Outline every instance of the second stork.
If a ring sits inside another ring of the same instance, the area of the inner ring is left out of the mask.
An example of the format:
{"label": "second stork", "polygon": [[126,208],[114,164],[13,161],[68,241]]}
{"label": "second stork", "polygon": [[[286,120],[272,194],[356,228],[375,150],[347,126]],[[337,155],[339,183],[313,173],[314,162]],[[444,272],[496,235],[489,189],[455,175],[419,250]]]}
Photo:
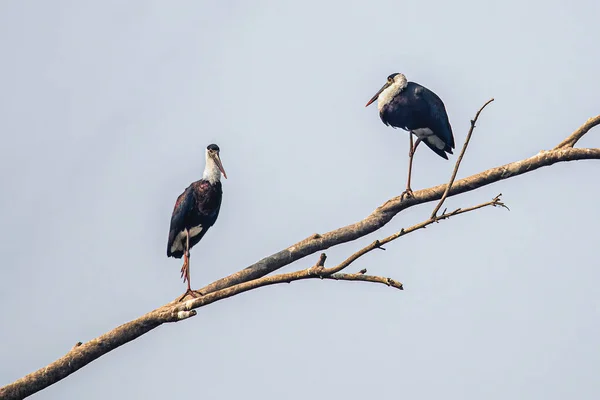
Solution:
{"label": "second stork", "polygon": [[[409,131],[410,142],[407,187],[402,196],[412,194],[411,183],[411,177],[413,157],[417,147],[422,141],[432,150],[442,158],[449,159],[446,153],[453,154],[452,150],[455,146],[452,130],[444,104],[440,98],[433,92],[425,87],[413,82],[408,82],[404,74],[395,73],[388,76],[387,81],[383,86],[369,101],[366,107],[378,99],[378,107],[381,120],[386,125]],[[418,138],[413,145],[413,133]]]}

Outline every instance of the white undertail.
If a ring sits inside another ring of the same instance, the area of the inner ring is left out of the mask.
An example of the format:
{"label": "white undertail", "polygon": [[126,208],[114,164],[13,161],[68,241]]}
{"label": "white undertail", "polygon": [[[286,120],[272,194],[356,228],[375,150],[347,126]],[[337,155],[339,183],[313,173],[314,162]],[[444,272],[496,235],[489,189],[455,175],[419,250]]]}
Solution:
{"label": "white undertail", "polygon": [[427,128],[420,128],[412,130],[412,131],[417,137],[421,139],[426,141],[440,150],[445,150],[446,145],[438,136],[434,135],[434,133],[431,129]]}
{"label": "white undertail", "polygon": [[407,81],[406,76],[400,73],[394,76],[394,82],[383,91],[378,97],[378,109],[381,113],[382,108],[387,104],[399,93],[407,86]]}

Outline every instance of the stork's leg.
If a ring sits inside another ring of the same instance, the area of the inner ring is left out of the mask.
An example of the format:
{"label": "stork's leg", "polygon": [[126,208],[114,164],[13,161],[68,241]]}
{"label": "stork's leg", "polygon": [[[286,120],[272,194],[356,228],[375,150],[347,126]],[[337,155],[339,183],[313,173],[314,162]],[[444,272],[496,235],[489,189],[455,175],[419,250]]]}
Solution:
{"label": "stork's leg", "polygon": [[197,294],[191,290],[190,277],[189,258],[190,260],[189,245],[189,232],[186,228],[186,243],[184,255],[184,261],[183,265],[181,269],[181,276],[185,283],[187,280],[187,291],[182,295],[178,301],[182,301],[188,294],[193,297],[197,297]]}
{"label": "stork's leg", "polygon": [[[422,139],[418,138],[414,143],[414,146],[412,146],[412,140],[411,141],[411,150],[409,156],[409,167],[408,172],[407,187],[407,191],[411,193],[412,193],[411,184],[412,167],[413,163],[414,155],[419,144],[421,143]],[[412,135],[411,138],[412,139]]]}
{"label": "stork's leg", "polygon": [[401,201],[405,197],[412,197],[411,180],[412,170],[413,158],[418,145],[420,144],[421,140],[419,137],[416,141],[413,146],[413,133],[409,132],[410,139],[409,158],[408,176],[407,181],[407,186],[405,191],[401,195]]}

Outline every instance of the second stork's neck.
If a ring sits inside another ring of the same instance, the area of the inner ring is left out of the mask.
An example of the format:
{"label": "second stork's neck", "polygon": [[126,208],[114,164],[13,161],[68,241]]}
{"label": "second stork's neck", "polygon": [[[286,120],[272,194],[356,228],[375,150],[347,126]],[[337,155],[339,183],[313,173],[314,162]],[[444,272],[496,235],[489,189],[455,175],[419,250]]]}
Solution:
{"label": "second stork's neck", "polygon": [[406,79],[398,79],[384,90],[381,93],[378,97],[378,108],[381,113],[382,108],[386,105],[393,100],[395,96],[397,96],[400,92],[406,88],[407,84]]}
{"label": "second stork's neck", "polygon": [[220,181],[221,177],[221,172],[213,158],[208,155],[206,157],[206,163],[205,168],[203,174],[203,179],[208,181],[212,185],[213,185]]}

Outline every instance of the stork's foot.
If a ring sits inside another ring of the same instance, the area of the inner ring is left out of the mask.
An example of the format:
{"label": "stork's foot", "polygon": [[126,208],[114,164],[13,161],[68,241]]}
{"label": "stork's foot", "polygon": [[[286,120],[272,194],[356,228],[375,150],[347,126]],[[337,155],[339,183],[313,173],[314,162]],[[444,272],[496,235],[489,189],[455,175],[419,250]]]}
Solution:
{"label": "stork's foot", "polygon": [[411,188],[407,188],[401,195],[401,201],[403,201],[405,197],[408,198],[413,197],[413,192]]}
{"label": "stork's foot", "polygon": [[182,267],[181,268],[181,278],[183,278],[184,283],[187,281],[189,281],[189,261],[187,257],[185,255],[184,257],[184,262]]}
{"label": "stork's foot", "polygon": [[188,284],[188,291],[190,291],[190,275],[189,260],[189,256],[188,254],[184,254],[184,262],[181,268],[181,278],[183,278],[184,283],[187,282]]}
{"label": "stork's foot", "polygon": [[194,298],[196,298],[201,296],[203,295],[199,292],[194,291],[190,289],[188,289],[178,300],[178,302],[180,302],[189,295]]}

